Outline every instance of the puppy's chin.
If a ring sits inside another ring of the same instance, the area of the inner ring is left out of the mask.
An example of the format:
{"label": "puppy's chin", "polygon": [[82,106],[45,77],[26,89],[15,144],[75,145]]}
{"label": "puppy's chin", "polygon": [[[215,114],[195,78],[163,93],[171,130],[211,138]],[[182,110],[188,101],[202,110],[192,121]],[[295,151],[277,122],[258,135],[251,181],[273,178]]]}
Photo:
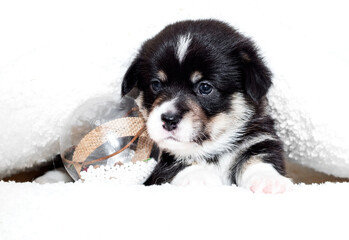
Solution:
{"label": "puppy's chin", "polygon": [[194,142],[183,142],[178,140],[174,138],[166,138],[168,139],[164,139],[156,143],[160,146],[159,147],[167,151],[174,154],[175,155],[181,155],[186,152],[188,151],[186,150],[194,147],[198,144]]}
{"label": "puppy's chin", "polygon": [[176,136],[170,136],[161,138],[157,133],[154,137],[154,134],[149,134],[149,135],[157,144],[161,149],[165,150],[170,153],[177,156],[183,156],[183,157],[187,155],[187,153],[190,153],[192,149],[196,149],[198,144],[196,142],[192,141],[178,139]]}

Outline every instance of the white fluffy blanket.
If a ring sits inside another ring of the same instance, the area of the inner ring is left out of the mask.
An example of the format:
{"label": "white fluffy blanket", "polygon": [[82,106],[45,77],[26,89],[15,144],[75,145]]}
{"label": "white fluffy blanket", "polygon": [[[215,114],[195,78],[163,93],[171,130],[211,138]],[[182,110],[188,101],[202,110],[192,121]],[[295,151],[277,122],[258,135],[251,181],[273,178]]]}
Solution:
{"label": "white fluffy blanket", "polygon": [[348,117],[345,104],[349,99],[345,85],[349,79],[348,63],[349,49],[349,38],[347,23],[349,19],[344,2],[294,1],[290,2],[270,1],[208,1],[192,2],[181,0],[169,3],[161,1],[130,1],[126,2],[110,1],[55,1],[1,1],[0,6],[0,135],[0,179],[19,170],[46,161],[59,152],[58,140],[64,123],[73,110],[87,99],[109,93],[119,94],[120,82],[127,67],[143,41],[151,37],[168,24],[183,19],[214,18],[226,21],[254,39],[260,47],[269,65],[274,73],[274,87],[269,94],[273,115],[278,120],[277,129],[284,142],[290,159],[324,172],[341,177],[349,177]]}
{"label": "white fluffy blanket", "polygon": [[230,239],[348,239],[346,218],[349,213],[349,183],[338,184],[308,185],[297,186],[294,191],[286,194],[274,195],[255,194],[237,187],[176,187],[169,185],[148,187],[140,186],[115,186],[111,184],[83,184],[79,183],[69,184],[53,184],[41,185],[33,183],[20,184],[16,183],[0,183],[0,239],[4,240],[79,239],[170,239]]}

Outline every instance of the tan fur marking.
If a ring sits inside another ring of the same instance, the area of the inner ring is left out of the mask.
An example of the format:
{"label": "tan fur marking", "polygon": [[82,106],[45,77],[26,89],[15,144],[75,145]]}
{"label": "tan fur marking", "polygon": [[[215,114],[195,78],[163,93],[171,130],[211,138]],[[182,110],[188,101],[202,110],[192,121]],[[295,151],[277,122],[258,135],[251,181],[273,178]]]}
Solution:
{"label": "tan fur marking", "polygon": [[208,121],[207,117],[202,109],[196,102],[189,100],[188,101],[190,107],[190,111],[186,115],[191,118],[194,123],[199,123],[201,124],[197,124],[201,127],[206,125]]}
{"label": "tan fur marking", "polygon": [[157,75],[158,75],[159,80],[163,82],[167,81],[167,76],[165,72],[161,70],[160,70]]}
{"label": "tan fur marking", "polygon": [[191,100],[188,100],[188,106],[190,107],[190,111],[185,114],[184,117],[185,118],[190,119],[193,124],[193,128],[195,129],[195,137],[200,136],[198,137],[202,136],[203,137],[205,133],[206,132],[202,130],[206,129],[204,127],[207,123],[208,120],[205,114],[200,106],[195,102]]}
{"label": "tan fur marking", "polygon": [[200,80],[201,80],[203,76],[202,76],[201,72],[197,71],[194,71],[191,75],[190,80],[193,82],[191,83],[196,83]]}
{"label": "tan fur marking", "polygon": [[150,111],[151,113],[153,111],[155,107],[159,106],[159,103],[163,101],[163,97],[161,96],[159,96],[153,103],[151,108]]}
{"label": "tan fur marking", "polygon": [[236,131],[240,131],[247,119],[248,119],[249,113],[244,97],[239,93],[237,93],[232,96],[231,103],[231,110],[228,112],[223,112],[210,119],[207,124],[206,128],[212,139],[218,138],[219,136],[223,134],[229,129],[235,128]]}
{"label": "tan fur marking", "polygon": [[197,119],[198,120],[202,121],[202,122],[206,123],[207,119],[207,118],[201,107],[195,102],[191,100],[188,100],[188,101],[191,111],[193,114]]}
{"label": "tan fur marking", "polygon": [[218,137],[228,129],[231,125],[231,119],[229,115],[225,113],[221,113],[207,121],[206,128],[207,130],[210,134],[211,138],[215,139],[216,138]]}
{"label": "tan fur marking", "polygon": [[148,113],[146,109],[144,108],[143,99],[143,93],[141,92],[137,98],[135,100],[136,103],[143,118],[146,119],[148,118]]}

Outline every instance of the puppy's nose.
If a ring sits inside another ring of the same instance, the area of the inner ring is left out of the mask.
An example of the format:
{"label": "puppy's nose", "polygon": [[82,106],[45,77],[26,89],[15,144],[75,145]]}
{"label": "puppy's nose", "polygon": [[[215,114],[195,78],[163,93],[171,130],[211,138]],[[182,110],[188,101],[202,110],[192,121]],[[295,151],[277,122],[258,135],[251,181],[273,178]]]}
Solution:
{"label": "puppy's nose", "polygon": [[171,131],[177,128],[177,126],[180,120],[180,116],[176,114],[163,114],[161,115],[161,119],[163,122],[163,128],[169,131]]}

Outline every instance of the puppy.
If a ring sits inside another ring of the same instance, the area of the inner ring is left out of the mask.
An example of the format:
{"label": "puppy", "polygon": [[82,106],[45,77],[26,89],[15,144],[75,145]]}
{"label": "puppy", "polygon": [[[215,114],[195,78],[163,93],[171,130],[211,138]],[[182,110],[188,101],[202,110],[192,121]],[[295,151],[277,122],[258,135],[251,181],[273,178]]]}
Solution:
{"label": "puppy", "polygon": [[287,191],[292,185],[291,181],[285,177],[283,149],[282,144],[275,131],[273,119],[268,115],[266,94],[271,84],[271,74],[253,42],[225,23],[214,20],[199,20],[178,22],[168,26],[155,36],[144,43],[125,75],[122,84],[122,95],[133,93],[145,120],[149,135],[157,144],[162,152],[157,167],[144,185],[170,183],[176,185],[228,185],[235,184],[255,192],[276,193]]}

